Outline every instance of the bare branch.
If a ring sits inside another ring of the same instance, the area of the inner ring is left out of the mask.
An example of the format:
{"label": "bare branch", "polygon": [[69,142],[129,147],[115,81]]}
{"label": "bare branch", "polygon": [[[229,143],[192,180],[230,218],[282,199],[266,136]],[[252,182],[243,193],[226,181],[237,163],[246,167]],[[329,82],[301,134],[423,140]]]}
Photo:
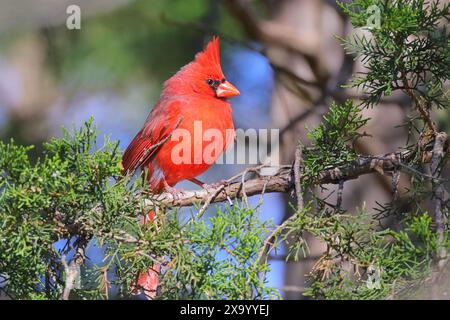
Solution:
{"label": "bare branch", "polygon": [[[285,193],[290,191],[294,185],[291,166],[281,166],[276,174],[272,176],[261,176],[244,181],[233,182],[213,188],[183,191],[175,196],[170,193],[163,193],[145,201],[145,205],[149,207],[157,206],[176,207],[190,206],[197,203],[212,203],[225,201],[228,197],[232,199],[260,194],[264,191],[266,193],[281,192]],[[315,184],[338,184],[342,181],[355,179],[362,175],[378,172],[380,173],[391,172],[398,169],[400,163],[406,162],[413,158],[414,152],[406,151],[390,153],[378,156],[360,156],[352,162],[342,167],[335,167],[327,169],[319,173],[315,180]],[[427,152],[424,155],[423,160],[427,162],[431,159],[431,153]],[[261,169],[261,166],[254,168],[250,168],[257,172]],[[243,173],[237,176],[242,177]],[[248,174],[249,169],[245,170]]]}
{"label": "bare branch", "polygon": [[433,277],[433,283],[432,292],[434,297],[438,299],[438,293],[439,279],[447,261],[447,251],[445,247],[445,226],[447,222],[447,214],[444,212],[445,208],[445,196],[444,185],[439,182],[440,175],[443,164],[442,162],[445,161],[445,145],[448,140],[448,135],[444,132],[440,132],[436,134],[431,162],[431,173],[433,177],[432,183],[436,185],[434,197],[434,218],[436,226],[436,231],[438,236],[437,259],[437,271]]}
{"label": "bare branch", "polygon": [[418,97],[416,93],[406,77],[406,73],[402,75],[402,80],[404,84],[404,88],[409,97],[412,99],[421,116],[422,120],[425,122],[429,129],[432,133],[436,133],[437,131],[436,126],[431,119],[429,110],[425,107],[422,103],[421,97]]}
{"label": "bare branch", "polygon": [[287,219],[281,224],[276,227],[269,235],[265,240],[261,249],[258,255],[258,257],[256,261],[260,263],[264,263],[263,259],[264,257],[268,258],[270,252],[276,244],[276,240],[279,235],[283,232],[289,223],[297,217],[298,216],[294,214]]}
{"label": "bare branch", "polygon": [[86,241],[83,240],[81,244],[78,246],[77,251],[75,255],[69,264],[66,261],[65,255],[62,256],[62,263],[64,267],[65,271],[65,284],[63,293],[61,299],[64,300],[69,300],[70,293],[72,289],[76,289],[80,287],[81,266],[84,262],[85,258],[85,249]]}
{"label": "bare branch", "polygon": [[303,209],[304,205],[302,190],[301,185],[301,172],[303,169],[303,162],[302,147],[301,143],[299,143],[296,149],[295,154],[295,159],[293,168],[294,172],[294,182],[298,209],[301,210]]}

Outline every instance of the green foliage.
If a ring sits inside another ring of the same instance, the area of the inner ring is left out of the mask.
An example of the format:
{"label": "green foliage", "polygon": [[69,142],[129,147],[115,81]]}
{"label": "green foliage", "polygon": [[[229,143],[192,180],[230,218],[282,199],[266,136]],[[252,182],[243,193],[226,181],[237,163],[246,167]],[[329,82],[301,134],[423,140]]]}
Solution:
{"label": "green foliage", "polygon": [[[367,95],[364,100],[364,105],[371,106],[377,103],[383,95],[390,96],[393,90],[400,89],[407,92],[409,87],[423,98],[428,108],[434,105],[440,107],[448,107],[448,99],[445,95],[445,89],[443,85],[449,77],[450,69],[450,57],[448,49],[448,26],[444,23],[450,19],[449,4],[436,1],[414,0],[383,1],[379,0],[357,0],[348,2],[339,2],[344,12],[350,16],[353,27],[367,29],[371,35],[361,34],[356,34],[348,39],[341,39],[346,50],[360,58],[367,70],[354,78],[350,86],[361,87]],[[379,9],[380,17],[380,23],[378,27],[372,27],[368,23],[375,12],[371,10],[367,10],[373,6]]]}
{"label": "green foliage", "polygon": [[232,208],[228,207],[223,210],[219,208],[216,214],[207,220],[202,220],[185,228],[186,237],[191,244],[191,248],[186,255],[177,255],[177,262],[170,271],[165,273],[162,287],[173,288],[182,284],[190,283],[190,288],[184,287],[181,296],[179,291],[163,291],[163,297],[175,299],[179,298],[212,299],[236,299],[249,298],[264,299],[277,297],[276,291],[266,287],[264,278],[259,275],[269,270],[268,264],[260,264],[258,260],[258,254],[263,242],[267,224],[262,222],[254,209],[246,208],[236,203]]}
{"label": "green foliage", "polygon": [[[117,148],[118,143],[105,138],[104,145],[99,148],[96,143],[97,133],[91,119],[80,129],[70,134],[66,129],[62,138],[56,138],[45,144],[43,156],[32,164],[27,153],[31,147],[16,146],[12,140],[9,144],[0,143],[0,279],[3,285],[0,289],[13,298],[46,299],[56,299],[60,297],[65,284],[65,273],[61,259],[81,246],[97,244],[101,246],[106,258],[101,264],[85,263],[82,268],[81,287],[72,292],[79,298],[107,298],[109,283],[118,289],[119,296],[128,297],[139,273],[146,270],[157,262],[163,265],[161,279],[164,289],[161,293],[160,298],[236,298],[261,298],[276,297],[276,292],[266,286],[266,280],[259,275],[269,269],[267,265],[257,263],[257,254],[268,226],[260,221],[256,209],[245,208],[238,205],[218,211],[216,215],[206,220],[191,219],[188,223],[182,223],[176,211],[159,212],[157,222],[140,225],[140,217],[150,210],[144,207],[145,184],[139,179],[132,183],[121,177],[120,169],[121,154]],[[63,247],[55,247],[56,241],[67,242]]]}
{"label": "green foliage", "polygon": [[[392,295],[392,298],[406,295],[431,274],[433,261],[438,243],[438,236],[433,230],[431,225],[432,221],[428,214],[422,214],[404,221],[403,230],[397,231],[377,228],[378,221],[363,209],[356,215],[343,214],[331,215],[323,211],[312,214],[310,208],[297,213],[296,218],[287,225],[287,234],[295,233],[300,235],[306,232],[327,244],[328,248],[327,253],[320,258],[314,267],[311,279],[311,286],[304,294],[315,298],[338,299],[382,299]],[[445,243],[446,249],[450,248],[449,235],[447,231]]]}
{"label": "green foliage", "polygon": [[[310,287],[304,294],[315,298],[338,299],[377,299],[409,297],[417,291],[419,286],[430,281],[430,276],[435,269],[440,250],[448,250],[450,246],[450,236],[448,223],[444,223],[440,236],[426,208],[430,201],[440,201],[441,212],[433,212],[432,216],[440,214],[448,217],[449,205],[448,200],[437,198],[436,192],[439,188],[447,190],[448,179],[441,178],[430,183],[429,164],[423,163],[423,149],[431,150],[434,139],[433,126],[428,114],[434,109],[442,107],[448,108],[448,100],[445,96],[444,85],[449,76],[448,30],[444,22],[449,19],[449,4],[416,0],[381,1],[373,0],[357,0],[340,3],[341,8],[348,14],[354,27],[368,31],[362,35],[354,35],[347,39],[341,39],[348,52],[360,58],[366,68],[365,72],[356,76],[348,86],[362,88],[364,94],[361,107],[374,106],[384,96],[398,89],[411,98],[412,107],[419,111],[424,127],[420,136],[408,149],[415,156],[410,159],[398,161],[392,177],[393,199],[385,204],[379,204],[373,214],[364,208],[353,214],[342,207],[342,195],[345,191],[343,181],[338,188],[336,205],[329,200],[335,189],[324,196],[317,196],[313,184],[324,169],[339,167],[340,171],[350,168],[358,155],[353,145],[354,141],[364,135],[358,132],[369,121],[361,116],[361,110],[350,101],[341,106],[333,104],[319,127],[308,133],[313,147],[303,149],[303,197],[312,199],[306,207],[297,211],[293,219],[289,220],[281,239],[289,243],[287,258],[296,260],[308,254],[308,244],[304,234],[310,234],[328,246],[325,254],[318,260],[310,275]],[[400,171],[408,177],[410,184],[400,198],[396,190]],[[380,12],[380,26],[375,26],[367,24],[376,11],[374,5]],[[435,175],[441,173],[449,153],[443,155]],[[417,116],[410,119],[410,126],[416,128],[414,122]],[[323,193],[329,190],[321,185]]]}
{"label": "green foliage", "polygon": [[344,104],[340,106],[333,103],[330,107],[329,113],[325,115],[321,124],[316,128],[308,133],[308,137],[311,141],[311,147],[306,148],[304,152],[304,163],[305,169],[303,173],[304,176],[303,183],[312,183],[317,177],[318,173],[329,167],[336,167],[356,159],[357,154],[354,148],[354,144],[361,135],[358,131],[367,123],[368,119],[364,119],[360,112],[360,110],[351,100],[347,100]]}
{"label": "green foliage", "polygon": [[[16,146],[12,140],[9,144],[0,143],[0,224],[2,228],[0,246],[0,274],[7,277],[7,283],[4,288],[8,294],[17,297],[28,297],[38,288],[44,286],[43,279],[46,273],[57,271],[58,267],[54,262],[61,255],[53,248],[53,243],[62,238],[71,236],[75,232],[86,233],[83,222],[90,217],[85,213],[90,211],[100,202],[106,204],[111,192],[115,187],[108,186],[112,176],[117,176],[120,172],[119,163],[120,155],[117,149],[117,144],[106,140],[102,150],[93,151],[95,144],[96,135],[90,119],[83,129],[76,132],[71,138],[66,130],[63,138],[53,140],[45,145],[45,155],[32,165],[28,156],[29,147]],[[46,296],[56,298],[59,291],[56,287],[54,291],[48,291]]]}

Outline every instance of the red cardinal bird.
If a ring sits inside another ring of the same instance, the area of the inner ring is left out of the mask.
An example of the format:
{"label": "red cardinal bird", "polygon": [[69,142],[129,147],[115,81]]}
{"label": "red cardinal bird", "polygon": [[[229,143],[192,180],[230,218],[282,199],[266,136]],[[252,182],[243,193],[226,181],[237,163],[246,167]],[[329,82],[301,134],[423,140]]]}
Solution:
{"label": "red cardinal bird", "polygon": [[[164,191],[175,192],[173,188],[177,183],[183,180],[189,180],[201,186],[205,184],[194,178],[207,170],[221,154],[234,140],[234,128],[232,120],[232,110],[227,98],[239,95],[238,89],[225,79],[220,63],[219,44],[219,39],[215,36],[207,45],[205,49],[195,56],[195,60],[182,68],[166,82],[159,100],[150,113],[143,127],[135,137],[124,153],[122,162],[124,173],[133,172],[139,168],[146,172],[148,185],[153,192],[158,193]],[[137,282],[137,287],[145,292],[147,296],[154,298],[157,289],[159,266],[155,266],[147,272],[140,275]],[[197,132],[200,124],[202,132],[206,133],[210,128],[222,135],[214,139],[205,137]],[[217,152],[209,152],[209,159],[203,159],[204,151],[211,151],[211,144]],[[188,144],[187,148],[180,152],[180,143]],[[151,221],[154,217],[154,211],[148,214]],[[182,140],[175,132],[182,132]],[[179,155],[185,160],[180,163]]]}

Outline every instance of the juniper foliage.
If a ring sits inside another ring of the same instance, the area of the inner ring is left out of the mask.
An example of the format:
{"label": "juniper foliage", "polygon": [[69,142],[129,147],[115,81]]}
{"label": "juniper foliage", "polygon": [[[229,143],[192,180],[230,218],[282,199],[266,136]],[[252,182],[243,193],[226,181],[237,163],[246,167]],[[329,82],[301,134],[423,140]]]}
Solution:
{"label": "juniper foliage", "polygon": [[[355,215],[350,213],[352,208],[341,208],[340,203],[335,204],[315,195],[308,178],[304,180],[305,193],[313,198],[306,208],[298,212],[293,220],[288,222],[283,240],[294,236],[289,257],[301,258],[301,252],[307,252],[307,243],[304,237],[306,231],[327,244],[327,251],[317,262],[310,275],[310,286],[305,294],[315,298],[340,299],[375,299],[415,297],[421,286],[428,287],[437,280],[431,276],[438,270],[445,275],[445,269],[436,267],[445,256],[439,252],[448,252],[450,235],[447,217],[449,208],[448,193],[449,178],[443,176],[448,154],[447,144],[439,162],[432,171],[429,163],[424,163],[424,152],[433,150],[438,126],[430,120],[437,109],[448,109],[448,92],[444,87],[449,78],[448,24],[450,4],[437,1],[405,0],[357,0],[338,3],[349,17],[356,31],[348,38],[340,40],[348,53],[361,60],[367,70],[356,75],[347,86],[362,89],[363,97],[358,107],[349,101],[341,106],[332,106],[322,125],[310,133],[312,148],[306,148],[304,154],[304,171],[307,177],[314,177],[325,168],[348,164],[358,155],[352,142],[366,135],[357,133],[370,120],[359,117],[361,108],[376,107],[381,98],[397,93],[407,95],[411,100],[408,123],[411,134],[409,142],[405,141],[405,149],[415,155],[408,161],[399,162],[392,176],[392,201],[371,209],[362,204]],[[408,189],[399,196],[397,188],[399,174],[408,176],[410,183]],[[379,18],[379,25],[367,24],[374,18]],[[431,290],[421,293],[421,297],[429,298]],[[338,191],[345,192],[343,180]],[[440,228],[435,225],[443,217]],[[448,269],[445,278],[448,284]]]}
{"label": "juniper foliage", "polygon": [[[220,209],[210,218],[198,220],[180,218],[176,210],[169,211],[153,224],[140,224],[140,217],[146,213],[143,200],[147,192],[141,179],[132,182],[122,177],[120,171],[121,152],[117,149],[118,143],[105,138],[103,146],[98,147],[96,141],[97,134],[91,118],[82,128],[71,133],[65,130],[63,138],[56,138],[44,145],[44,155],[32,164],[27,152],[32,148],[15,145],[13,141],[0,144],[0,194],[0,260],[1,290],[9,296],[18,299],[59,299],[65,285],[66,271],[62,264],[62,259],[69,258],[78,247],[87,246],[87,262],[81,266],[81,285],[72,292],[73,298],[107,298],[113,293],[115,297],[130,297],[130,290],[138,274],[156,263],[163,264],[162,291],[159,298],[203,298],[214,299],[264,298],[277,297],[276,292],[266,286],[265,279],[258,275],[269,267],[255,262],[269,224],[260,221],[256,208],[246,208],[238,204]],[[104,258],[97,262],[89,261],[89,247],[102,247]]]}

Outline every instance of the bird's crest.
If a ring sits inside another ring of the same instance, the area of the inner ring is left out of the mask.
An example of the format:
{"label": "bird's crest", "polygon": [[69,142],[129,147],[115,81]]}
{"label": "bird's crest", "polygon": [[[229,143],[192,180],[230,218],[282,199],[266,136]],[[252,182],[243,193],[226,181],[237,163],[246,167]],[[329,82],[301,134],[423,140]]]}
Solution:
{"label": "bird's crest", "polygon": [[220,63],[219,37],[214,37],[205,47],[204,50],[196,54],[194,61],[181,68],[176,74],[166,81],[162,95],[163,96],[168,96],[178,94],[183,94],[195,92],[202,92],[208,94],[212,93],[210,86],[205,82],[210,78],[217,80],[223,79],[224,77]]}
{"label": "bird's crest", "polygon": [[212,40],[208,43],[203,51],[198,53],[195,57],[195,62],[199,64],[203,68],[210,70],[214,75],[221,76],[223,75],[220,62],[220,54],[219,41],[219,37],[214,36]]}

